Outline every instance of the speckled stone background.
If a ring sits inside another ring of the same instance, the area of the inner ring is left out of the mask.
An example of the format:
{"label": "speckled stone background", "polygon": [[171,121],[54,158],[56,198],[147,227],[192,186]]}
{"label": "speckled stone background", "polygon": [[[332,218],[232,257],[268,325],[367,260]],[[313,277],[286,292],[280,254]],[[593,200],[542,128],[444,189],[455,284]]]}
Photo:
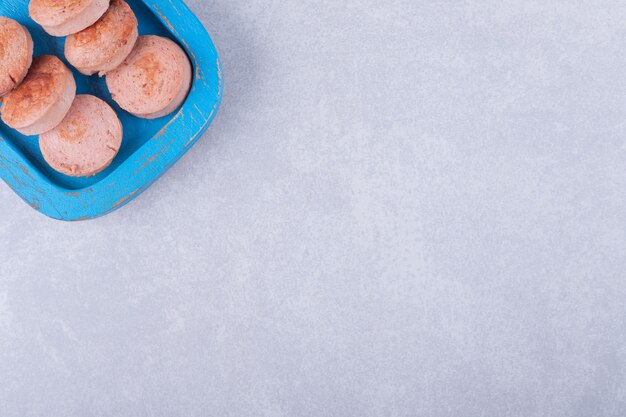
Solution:
{"label": "speckled stone background", "polygon": [[189,0],[213,37],[223,58],[226,87],[223,108],[209,132],[164,178],[129,206],[105,218],[77,224],[54,222],[35,213],[2,184],[0,193],[0,417],[59,416],[236,416],[601,417],[626,415],[626,2],[615,0],[419,0]]}

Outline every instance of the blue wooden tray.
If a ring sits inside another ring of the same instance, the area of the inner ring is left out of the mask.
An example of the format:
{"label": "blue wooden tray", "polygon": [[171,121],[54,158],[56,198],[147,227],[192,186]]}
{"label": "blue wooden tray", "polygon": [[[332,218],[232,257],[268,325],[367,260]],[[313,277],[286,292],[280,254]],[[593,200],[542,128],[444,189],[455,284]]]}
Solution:
{"label": "blue wooden tray", "polygon": [[[84,76],[74,70],[78,92],[92,94],[104,99],[117,111],[124,128],[124,139],[119,154],[108,169],[96,176],[89,178],[72,178],[56,172],[46,164],[39,149],[37,136],[23,136],[0,122],[0,177],[31,207],[52,218],[70,221],[90,219],[105,215],[125,205],[144,191],[171,167],[198,139],[211,123],[217,112],[221,102],[223,85],[221,67],[217,51],[204,27],[182,0],[126,0],[138,17],[140,34],[155,34],[170,37],[184,47],[194,66],[195,75],[191,91],[182,108],[172,115],[152,121],[134,117],[122,110],[111,98],[103,78]],[[35,55],[54,54],[65,61],[63,50],[64,38],[55,38],[48,35],[28,16],[28,0],[0,0],[0,14],[15,19],[30,30],[35,44]]]}

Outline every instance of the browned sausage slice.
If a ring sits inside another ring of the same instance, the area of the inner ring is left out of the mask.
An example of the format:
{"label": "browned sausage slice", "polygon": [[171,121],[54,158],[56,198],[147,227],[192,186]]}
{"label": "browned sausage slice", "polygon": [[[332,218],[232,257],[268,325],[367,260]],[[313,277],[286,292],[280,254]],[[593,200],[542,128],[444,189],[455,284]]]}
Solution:
{"label": "browned sausage slice", "polygon": [[126,2],[122,0],[111,0],[110,7],[100,20],[88,28],[67,38],[65,44],[65,55],[68,61],[82,73],[89,76],[97,73],[101,76],[119,66],[128,56],[132,50],[138,38],[138,22],[133,12]]}
{"label": "browned sausage slice", "polygon": [[32,19],[43,27],[46,32],[53,36],[66,36],[80,31],[94,24],[105,13],[109,6],[109,0],[31,0],[29,4],[29,13]]}
{"label": "browned sausage slice", "polygon": [[132,52],[122,65],[107,74],[106,82],[113,98],[123,109],[139,117],[150,119],[161,117],[169,114],[176,110],[184,101],[190,89],[192,76],[192,68],[189,60],[182,48],[169,39],[157,36],[140,36]]}
{"label": "browned sausage slice", "polygon": [[29,31],[17,22],[11,19],[0,16],[0,98],[19,85],[25,77],[32,63],[33,49],[33,42]]}
{"label": "browned sausage slice", "polygon": [[69,176],[78,177],[86,177],[95,175],[108,167],[118,153],[122,142],[123,132],[122,125],[114,110],[106,103],[97,97],[89,95],[78,95],[75,100],[68,114],[59,126],[52,130],[41,135],[39,139],[40,148],[46,162],[54,169]]}
{"label": "browned sausage slice", "polygon": [[18,87],[3,98],[3,105],[1,109],[2,120],[9,126],[17,130],[24,135],[34,135],[43,133],[56,127],[63,119],[67,113],[74,99],[76,91],[76,84],[72,73],[56,56],[44,55],[34,59],[31,67],[25,79]]}

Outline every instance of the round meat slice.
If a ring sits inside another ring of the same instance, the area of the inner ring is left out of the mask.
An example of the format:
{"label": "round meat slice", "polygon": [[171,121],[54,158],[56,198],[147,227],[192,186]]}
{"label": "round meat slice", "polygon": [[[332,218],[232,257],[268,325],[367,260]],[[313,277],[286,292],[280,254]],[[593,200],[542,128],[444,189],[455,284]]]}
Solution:
{"label": "round meat slice", "polygon": [[61,37],[76,33],[94,24],[105,13],[109,6],[109,0],[31,0],[29,4],[29,13],[32,19],[43,27],[48,34]]}
{"label": "round meat slice", "polygon": [[54,129],[41,135],[39,139],[39,146],[46,162],[57,171],[72,177],[89,177],[99,173],[109,166],[119,151],[122,142],[123,132],[122,125],[114,110],[106,103],[97,97],[89,95],[78,95],[75,100],[68,114],[60,125]]}
{"label": "round meat slice", "polygon": [[138,117],[149,119],[153,119],[165,116],[173,112],[183,103],[191,87],[192,71],[191,63],[182,48],[169,39],[157,36],[140,36],[132,52],[122,65],[107,74],[106,81],[113,98],[122,108]]}
{"label": "round meat slice", "polygon": [[100,20],[93,25],[82,31],[67,38],[65,44],[65,55],[68,61],[82,73],[89,76],[97,73],[101,76],[121,65],[131,52],[138,38],[138,22],[133,12],[126,2],[122,0],[111,0],[110,7]]}
{"label": "round meat slice", "polygon": [[60,123],[68,112],[76,94],[76,85],[72,72],[56,56],[44,55],[34,59],[31,67],[23,83],[3,98],[3,105],[0,110],[2,119],[7,125],[17,130],[24,135],[37,135],[52,129]]}
{"label": "round meat slice", "polygon": [[33,49],[33,40],[28,30],[17,22],[6,17],[0,16],[0,98],[19,85],[25,77],[32,63]]}

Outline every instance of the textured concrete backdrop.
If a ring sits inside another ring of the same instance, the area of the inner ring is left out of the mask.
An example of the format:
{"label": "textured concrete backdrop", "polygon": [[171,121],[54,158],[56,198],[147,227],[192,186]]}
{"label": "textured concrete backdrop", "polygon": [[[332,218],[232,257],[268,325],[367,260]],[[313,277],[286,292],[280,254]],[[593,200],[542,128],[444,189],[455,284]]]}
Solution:
{"label": "textured concrete backdrop", "polygon": [[207,26],[222,54],[226,85],[224,104],[215,124],[193,150],[160,181],[132,204],[104,219],[69,225],[49,220],[28,208],[3,184],[0,193],[0,417],[168,416],[264,416],[597,417],[626,415],[626,5],[622,0],[389,0],[189,0],[189,4]]}

